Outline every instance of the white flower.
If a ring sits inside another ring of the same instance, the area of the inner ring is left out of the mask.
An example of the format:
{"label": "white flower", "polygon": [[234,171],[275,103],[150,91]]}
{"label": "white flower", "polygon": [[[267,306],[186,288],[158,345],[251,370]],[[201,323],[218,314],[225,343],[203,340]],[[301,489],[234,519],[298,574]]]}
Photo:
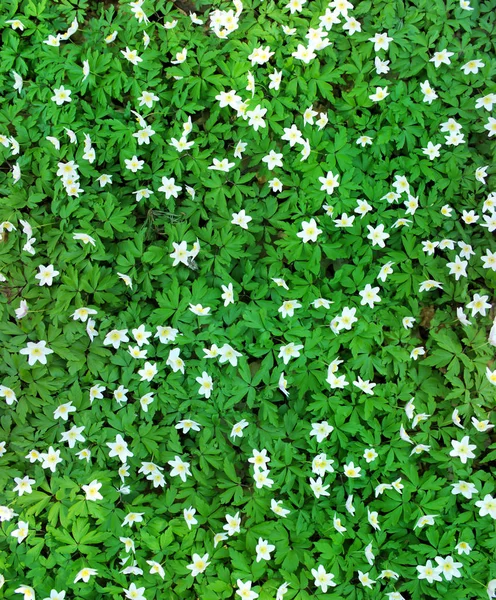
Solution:
{"label": "white flower", "polygon": [[53,265],[49,265],[45,267],[44,265],[39,265],[39,273],[35,275],[35,279],[39,279],[39,287],[44,285],[51,286],[53,283],[53,278],[60,274],[54,269]]}
{"label": "white flower", "polygon": [[255,549],[257,554],[256,562],[260,562],[262,560],[270,560],[271,558],[270,553],[275,550],[275,546],[268,543],[268,541],[260,537],[259,536],[257,545]]}
{"label": "white flower", "polygon": [[475,505],[480,509],[479,516],[483,517],[487,515],[491,516],[491,518],[496,519],[496,499],[491,496],[490,494],[486,494],[483,500],[475,502]]}
{"label": "white flower", "polygon": [[322,130],[327,124],[329,120],[329,119],[326,113],[320,112],[320,114],[319,118],[316,122],[316,126],[317,125],[319,130]]}
{"label": "white flower", "polygon": [[455,547],[459,555],[464,554],[465,554],[469,555],[472,549],[472,548],[467,542],[461,541]]}
{"label": "white flower", "polygon": [[269,473],[269,470],[255,470],[253,477],[257,489],[262,489],[260,488],[266,487],[271,488],[274,482],[273,480],[268,477]]}
{"label": "white flower", "polygon": [[231,432],[230,437],[243,437],[243,429],[247,427],[250,424],[244,419],[234,425]]}
{"label": "white flower", "polygon": [[301,238],[304,243],[306,243],[310,241],[315,242],[317,241],[317,237],[322,233],[322,230],[318,229],[316,221],[312,218],[309,222],[302,221],[302,231],[297,233],[297,237]]}
{"label": "white flower", "polygon": [[72,405],[72,402],[70,402],[59,405],[53,414],[53,418],[56,419],[60,418],[67,422],[69,416],[71,412],[76,412],[77,409]]}
{"label": "white flower", "polygon": [[468,319],[464,312],[462,307],[458,307],[456,313],[457,313],[457,317],[461,324],[465,326],[469,325],[472,323]]}
{"label": "white flower", "polygon": [[424,355],[425,355],[425,351],[424,347],[420,346],[413,349],[410,354],[410,358],[414,359],[412,360],[417,360],[419,356]]}
{"label": "white flower", "polygon": [[362,297],[360,304],[363,305],[368,304],[370,308],[374,308],[374,304],[380,302],[381,298],[379,297],[378,292],[381,289],[378,287],[372,287],[370,284],[366,284],[365,288],[358,293]]}
{"label": "white flower", "polygon": [[470,500],[474,494],[478,493],[477,489],[475,485],[469,482],[459,481],[450,485],[453,487],[452,492],[453,495],[461,494],[466,498]]}
{"label": "white flower", "polygon": [[482,68],[486,65],[479,59],[472,59],[466,63],[461,67],[460,68],[464,73],[466,75],[471,74],[469,73],[477,74],[480,68]]}
{"label": "white flower", "polygon": [[454,53],[450,52],[449,52],[445,49],[443,50],[435,53],[433,57],[433,58],[430,59],[430,62],[433,62],[435,67],[437,68],[442,64],[447,64],[447,65],[451,64],[450,57],[454,55]]}
{"label": "white flower", "polygon": [[356,142],[358,144],[362,146],[360,147],[364,147],[367,145],[371,145],[372,143],[372,138],[368,136],[364,135],[363,135],[359,137]]}
{"label": "white flower", "polygon": [[204,370],[201,376],[196,378],[196,382],[200,384],[200,387],[198,391],[199,394],[205,396],[206,399],[210,398],[213,387],[213,381],[211,377]]}
{"label": "white flower", "polygon": [[252,52],[248,57],[251,62],[252,66],[258,65],[262,65],[269,61],[274,52],[270,52],[270,46],[265,47],[255,48]]}
{"label": "white flower", "polygon": [[284,141],[289,141],[290,147],[294,147],[295,143],[299,143],[299,144],[303,143],[303,139],[301,131],[297,128],[295,124],[291,124],[291,128],[284,128],[284,135],[280,139]]}
{"label": "white flower", "polygon": [[173,64],[180,64],[186,61],[187,57],[187,48],[183,48],[182,50],[176,53],[175,58],[175,59],[170,61]]}
{"label": "white flower", "polygon": [[342,534],[347,531],[345,527],[341,524],[341,519],[336,516],[338,515],[334,514],[333,521],[333,526],[335,530]]}
{"label": "white flower", "polygon": [[138,328],[132,330],[132,334],[136,341],[139,347],[145,344],[149,344],[148,338],[153,334],[145,330],[145,325],[141,324]]}
{"label": "white flower", "polygon": [[238,589],[235,593],[243,599],[241,600],[254,600],[259,597],[259,594],[251,590],[252,581],[243,582],[242,580],[238,579],[237,582]]}
{"label": "white flower", "polygon": [[375,228],[369,225],[367,225],[369,232],[366,238],[372,240],[372,246],[378,245],[379,247],[384,248],[385,246],[384,240],[388,239],[390,236],[389,234],[384,232],[385,228],[383,224],[380,224]]}
{"label": "white flower", "polygon": [[234,158],[236,158],[241,159],[244,152],[245,151],[248,144],[239,140],[236,145],[234,151]]}
{"label": "white flower", "polygon": [[174,20],[164,23],[163,27],[168,30],[175,28],[178,22],[178,21],[174,19]]}
{"label": "white flower", "polygon": [[382,61],[377,55],[374,62],[375,64],[376,73],[379,74],[385,74],[389,72],[390,70],[390,66],[389,68],[390,61]]}
{"label": "white flower", "polygon": [[376,582],[370,578],[368,573],[363,573],[363,572],[359,570],[358,572],[358,576],[359,580],[362,584],[365,587],[372,588],[372,585]]}
{"label": "white flower", "polygon": [[[140,57],[139,57],[136,50],[130,50],[127,46],[125,51],[121,50],[121,54],[130,62],[134,65],[136,65],[144,60]],[[118,33],[114,31],[115,35]]]}
{"label": "white flower", "polygon": [[271,150],[268,155],[262,158],[262,162],[266,163],[269,170],[273,170],[276,167],[282,167],[283,165],[282,159],[283,155],[282,153],[278,153],[273,150]]}
{"label": "white flower", "polygon": [[296,358],[300,356],[300,351],[305,346],[301,345],[296,345],[293,341],[287,345],[280,347],[278,358],[282,358],[285,365],[287,364],[291,358]]}
{"label": "white flower", "polygon": [[378,455],[374,448],[369,448],[371,449],[366,449],[363,456],[368,464],[374,461],[378,456]]}
{"label": "white flower", "polygon": [[367,562],[372,566],[374,562],[375,558],[375,556],[372,551],[372,542],[371,542],[365,547],[364,551]]}
{"label": "white flower", "polygon": [[463,564],[459,562],[455,562],[451,556],[444,558],[437,556],[435,559],[439,566],[447,581],[451,581],[453,577],[459,578],[461,575],[459,568],[463,566]]}
{"label": "white flower", "polygon": [[170,473],[171,477],[179,476],[184,483],[188,475],[191,476],[192,474],[189,469],[190,463],[183,461],[179,456],[175,456],[174,460],[168,461],[168,464],[173,468]]}
{"label": "white flower", "polygon": [[209,554],[207,553],[201,556],[195,553],[192,556],[192,563],[185,568],[191,569],[191,574],[194,578],[199,574],[205,571],[210,562],[208,562]]}
{"label": "white flower", "polygon": [[183,241],[178,244],[172,241],[172,243],[174,250],[169,256],[174,259],[173,266],[177,266],[180,263],[189,266],[190,254],[187,249],[187,241]]}
{"label": "white flower", "polygon": [[190,311],[199,316],[204,316],[209,314],[211,309],[209,308],[211,307],[204,307],[200,304],[198,304],[194,305],[190,303],[189,308]]}
{"label": "white flower", "polygon": [[243,209],[238,213],[233,213],[232,215],[232,219],[231,223],[234,224],[238,225],[244,229],[248,230],[248,224],[252,219],[252,217],[247,215],[246,214],[244,209]]}
{"label": "white flower", "polygon": [[238,362],[238,357],[242,357],[242,354],[238,352],[228,344],[226,342],[222,347],[218,349],[219,359],[219,363],[222,364],[229,362],[233,366],[237,366]]}
{"label": "white flower", "polygon": [[229,162],[227,158],[222,159],[224,160],[219,161],[218,159],[214,158],[213,159],[213,164],[208,167],[209,170],[215,170],[220,171],[227,172],[236,164],[233,162]]}
{"label": "white flower", "polygon": [[139,160],[137,156],[133,155],[134,156],[130,159],[125,159],[124,161],[126,168],[132,172],[132,173],[136,173],[138,171],[143,169],[144,162],[143,160]]}
{"label": "white flower", "polygon": [[160,326],[156,326],[157,331],[155,334],[154,338],[159,338],[160,343],[167,343],[175,340],[178,334],[178,330],[170,327]]}
{"label": "white flower", "polygon": [[47,342],[42,340],[42,341],[36,343],[32,342],[27,342],[27,347],[20,350],[19,353],[28,356],[28,362],[29,366],[33,366],[36,362],[40,362],[43,365],[47,364],[46,356],[53,353],[53,350],[46,347]]}
{"label": "white flower", "polygon": [[102,484],[95,479],[87,485],[81,486],[86,495],[86,500],[93,501],[102,500],[103,498],[99,491],[102,486]]}
{"label": "white flower", "polygon": [[141,407],[144,412],[148,412],[148,407],[152,402],[153,404],[154,398],[153,393],[147,393],[140,398],[140,403]]}
{"label": "white flower", "polygon": [[282,71],[274,71],[274,73],[268,75],[271,82],[269,85],[269,89],[279,90],[280,85],[282,80]]}
{"label": "white flower", "polygon": [[72,101],[71,96],[71,90],[65,88],[62,84],[60,88],[54,88],[54,95],[50,99],[55,102],[59,106],[66,102],[68,103]]}
{"label": "white flower", "polygon": [[170,350],[166,363],[166,365],[170,366],[174,372],[181,371],[184,375],[184,361],[180,357],[180,348],[175,348]]}
{"label": "white flower", "polygon": [[339,329],[351,330],[354,323],[358,320],[355,316],[356,312],[356,308],[354,307],[350,309],[349,307],[344,307],[339,321]]}
{"label": "white flower", "polygon": [[[149,146],[150,142],[150,138],[156,133],[149,125],[144,128],[140,130],[133,134],[133,135],[137,140],[140,146],[144,144]],[[139,161],[142,162],[144,161]]]}
{"label": "white flower", "polygon": [[343,30],[346,30],[350,36],[354,34],[354,33],[358,31],[359,33],[361,30],[361,24],[353,17],[351,17],[345,16],[345,23],[343,26]]}
{"label": "white flower", "polygon": [[389,94],[387,90],[387,86],[383,88],[379,87],[376,87],[376,91],[373,95],[369,95],[369,100],[370,99],[375,102],[379,102],[386,98]]}
{"label": "white flower", "polygon": [[284,518],[291,512],[287,509],[285,509],[281,506],[282,502],[283,501],[276,501],[275,499],[271,499],[271,505],[270,507],[273,512],[279,516],[280,516]]}
{"label": "white flower", "polygon": [[462,277],[460,276],[467,277],[466,268],[468,264],[468,261],[462,261],[459,256],[456,256],[454,262],[450,262],[445,265],[450,269],[449,274],[454,274],[457,281]]}
{"label": "white flower", "polygon": [[471,451],[478,446],[470,444],[470,440],[468,436],[464,436],[460,442],[456,440],[451,441],[453,448],[450,452],[450,456],[455,457],[459,457],[462,463],[465,464],[470,457],[470,459],[475,458],[475,454]]}
{"label": "white flower", "polygon": [[345,213],[343,213],[339,218],[334,220],[334,224],[335,223],[337,227],[350,227],[352,226],[355,219],[355,216],[349,216]]}
{"label": "white flower", "polygon": [[156,363],[145,362],[143,369],[139,370],[138,373],[141,377],[141,381],[151,381],[157,373],[158,371]]}
{"label": "white flower", "polygon": [[331,196],[335,188],[339,187],[339,181],[338,183],[339,174],[333,175],[332,171],[328,171],[326,176],[322,177],[319,177],[319,181],[322,185],[320,189],[322,191],[326,191]]}
{"label": "white flower", "polygon": [[387,276],[393,273],[393,271],[392,267],[395,263],[389,261],[382,266],[378,275],[377,278],[383,282],[385,282],[387,278]]}
{"label": "white flower", "polygon": [[331,459],[327,459],[325,452],[320,454],[315,456],[312,462],[312,472],[316,474],[321,477],[325,477],[326,473],[330,473],[334,472],[334,468],[331,465],[335,462]]}
{"label": "white flower", "polygon": [[345,504],[345,507],[348,512],[353,516],[354,516],[356,510],[354,506],[353,505],[353,495],[349,495]]}
{"label": "white flower", "polygon": [[350,462],[349,464],[345,464],[344,467],[344,474],[349,478],[359,478],[361,469],[359,466],[355,467],[354,462]]}
{"label": "white flower", "polygon": [[321,588],[322,592],[325,594],[327,591],[328,587],[335,587],[336,583],[333,582],[334,576],[332,573],[327,573],[322,565],[319,565],[317,569],[311,569],[312,576],[315,578],[314,584],[317,588]]}
{"label": "white flower", "polygon": [[143,106],[144,105],[148,107],[148,108],[152,108],[153,107],[153,103],[159,100],[159,97],[157,96],[152,92],[147,91],[143,91],[140,97],[138,98],[139,102],[139,106]]}
{"label": "white flower", "polygon": [[318,298],[311,302],[313,307],[317,309],[321,307],[324,307],[325,309],[329,309],[331,304],[333,304],[333,302],[328,300],[324,298]]}
{"label": "white flower", "polygon": [[90,391],[89,395],[90,405],[96,399],[102,399],[103,397],[103,392],[106,390],[105,386],[99,385],[98,384],[91,387],[89,393]]}
{"label": "white flower", "polygon": [[441,144],[437,144],[435,145],[430,141],[429,141],[426,148],[422,148],[423,153],[428,156],[430,160],[432,160],[439,157],[440,155],[439,149],[441,148]]}
{"label": "white flower", "polygon": [[21,176],[21,172],[19,163],[17,161],[13,166],[12,168],[13,182],[16,183],[20,180]]}
{"label": "white flower", "polygon": [[224,301],[224,307],[227,307],[230,303],[234,304],[234,294],[233,285],[234,284],[230,283],[226,286],[225,285],[221,285],[223,292],[221,296],[221,297]]}
{"label": "white flower", "polygon": [[294,310],[302,307],[302,305],[295,300],[286,301],[279,307],[278,311],[281,315],[282,318],[290,317],[294,316]]}
{"label": "white flower", "polygon": [[371,512],[369,508],[368,510],[368,519],[369,523],[375,530],[379,530],[380,532],[380,528],[378,520],[378,514],[375,510]]}
{"label": "white flower", "polygon": [[83,73],[83,77],[82,81],[85,81],[88,76],[89,76],[90,72],[89,62],[88,60],[84,60],[83,63],[83,70],[82,68]]}
{"label": "white flower", "polygon": [[196,524],[198,523],[197,519],[195,519],[194,515],[196,514],[196,510],[192,507],[185,509],[184,508],[183,515],[189,530],[190,529],[191,530],[192,525]]}
{"label": "white flower", "polygon": [[261,105],[257,105],[253,111],[247,111],[246,115],[249,121],[249,125],[256,131],[260,128],[266,128],[266,124],[263,118],[267,112],[267,108],[262,108]]}
{"label": "white flower", "polygon": [[72,313],[73,320],[79,320],[83,322],[86,322],[89,316],[92,315],[96,315],[97,311],[93,309],[85,307],[81,307],[81,308],[75,310],[73,314]]}
{"label": "white flower", "polygon": [[421,90],[424,95],[423,101],[429,104],[431,104],[434,100],[438,98],[438,96],[434,90],[432,89],[431,85],[428,80],[423,81],[420,85]]}
{"label": "white flower", "polygon": [[25,300],[21,300],[19,308],[15,309],[15,314],[17,319],[20,319],[24,317],[28,314],[29,310],[27,302]]}
{"label": "white flower", "polygon": [[315,52],[313,51],[312,47],[306,47],[302,44],[298,44],[297,50],[292,53],[292,56],[298,60],[300,60],[306,64],[309,64],[316,56]]}
{"label": "white flower", "polygon": [[15,392],[10,388],[3,385],[0,385],[0,398],[5,398],[7,405],[13,405],[15,401],[16,402],[17,402],[17,398]]}
{"label": "white flower", "polygon": [[492,305],[486,301],[490,298],[486,295],[482,295],[482,296],[477,293],[475,293],[471,302],[466,305],[466,307],[472,309],[472,317],[480,313],[482,316],[486,316],[486,310],[490,309]]}
{"label": "white flower", "polygon": [[[17,529],[11,532],[11,536],[17,539],[19,545],[28,535],[29,531],[29,522],[19,521],[17,525]],[[34,592],[32,598],[34,599]]]}
{"label": "white flower", "polygon": [[118,349],[121,343],[130,341],[127,335],[127,329],[121,330],[117,330],[115,329],[108,332],[103,342],[103,345],[113,345],[114,349]]}
{"label": "white flower", "polygon": [[22,89],[23,85],[23,80],[21,76],[16,72],[12,70],[12,74],[14,78],[14,82],[13,89],[19,92],[20,93]]}
{"label": "white flower", "polygon": [[89,243],[93,246],[95,246],[95,239],[88,235],[89,234],[80,233],[76,233],[72,236],[74,240],[81,240],[85,245]]}
{"label": "white flower", "polygon": [[353,384],[364,392],[370,395],[373,395],[373,389],[376,385],[377,384],[371,382],[368,380],[362,380],[361,377],[358,377],[358,380],[353,382]]}
{"label": "white flower", "polygon": [[126,463],[127,457],[131,457],[135,455],[128,449],[128,445],[122,437],[121,434],[117,434],[115,442],[109,442],[105,444],[110,448],[109,457],[119,457],[122,463]]}
{"label": "white flower", "polygon": [[[32,489],[31,485],[35,483],[35,479],[30,479],[29,476],[26,476],[22,478],[16,477],[14,479],[16,485],[13,489],[13,491],[18,493],[19,497],[23,495],[24,493],[28,494],[32,494]],[[0,446],[5,445],[5,442],[1,442]]]}
{"label": "white flower", "polygon": [[330,425],[325,421],[318,423],[312,423],[312,429],[310,432],[310,436],[316,436],[317,442],[319,443],[326,439],[329,435],[334,429],[334,427]]}
{"label": "white flower", "polygon": [[40,460],[42,461],[42,465],[41,465],[43,469],[50,469],[51,473],[55,473],[57,465],[64,460],[60,456],[60,450],[54,450],[51,445],[47,453],[40,453]]}
{"label": "white flower", "polygon": [[162,566],[158,562],[151,560],[146,560],[147,564],[151,566],[151,568],[149,572],[151,574],[159,574],[159,575],[163,580],[165,577],[165,571]]}
{"label": "white flower", "polygon": [[421,517],[420,517],[414,527],[415,530],[418,526],[418,528],[422,528],[427,525],[434,525],[434,518],[438,516],[439,515],[425,515]]}
{"label": "white flower", "polygon": [[68,432],[62,432],[60,442],[68,441],[69,448],[74,448],[77,441],[83,442],[87,440],[81,434],[85,427],[85,426],[76,427],[74,424]]}
{"label": "white flower", "polygon": [[[188,142],[186,137],[182,136],[178,141],[176,138],[171,138],[170,143],[174,148],[180,152],[188,150],[195,145],[193,140]],[[209,167],[210,170],[215,167]],[[234,163],[230,163],[231,167]],[[218,170],[223,170],[222,168]]]}
{"label": "white flower", "polygon": [[[24,25],[19,19],[11,19],[5,21],[6,24],[10,24],[12,29],[14,30],[19,29],[21,32],[24,31],[25,26]],[[31,588],[30,588],[28,589],[33,589]],[[34,598],[34,593],[33,596]]]}
{"label": "white flower", "polygon": [[496,102],[496,94],[492,93],[488,94],[488,95],[481,97],[476,100],[475,109],[484,108],[489,111],[492,111],[493,104],[495,104]]}
{"label": "white flower", "polygon": [[429,291],[435,289],[443,289],[442,286],[443,284],[434,280],[426,280],[420,283],[422,284],[419,287],[419,292]]}

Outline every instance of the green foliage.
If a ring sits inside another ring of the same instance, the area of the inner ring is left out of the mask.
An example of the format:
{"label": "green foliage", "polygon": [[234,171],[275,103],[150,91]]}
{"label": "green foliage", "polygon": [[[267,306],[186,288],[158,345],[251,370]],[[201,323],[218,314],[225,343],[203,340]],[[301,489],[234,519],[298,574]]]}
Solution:
{"label": "green foliage", "polygon": [[[251,1],[241,4],[157,0],[138,3],[78,0],[13,0],[1,4],[0,89],[0,359],[0,595],[31,600],[66,590],[68,599],[132,598],[165,599],[280,598],[287,582],[286,599],[487,598],[486,584],[495,577],[495,508],[483,509],[496,495],[491,469],[496,453],[493,432],[496,376],[494,314],[496,274],[494,164],[495,105],[494,0],[463,7],[464,1],[358,1],[354,7],[346,3]],[[453,556],[461,575],[420,578],[422,566]],[[307,63],[298,56],[329,13],[337,17]],[[326,590],[313,572],[321,566],[335,577]],[[266,474],[252,464],[263,449],[270,459]],[[262,539],[274,547],[268,559],[258,558]],[[473,451],[466,460],[457,444],[466,436]],[[390,44],[374,49],[375,34],[389,35]],[[455,493],[459,481],[473,485],[473,494]],[[294,125],[302,137],[292,145],[287,131]],[[266,109],[258,128],[251,113]],[[226,531],[238,513],[240,531]],[[438,65],[435,58],[445,50],[452,54]],[[240,101],[225,99],[231,89]]]}

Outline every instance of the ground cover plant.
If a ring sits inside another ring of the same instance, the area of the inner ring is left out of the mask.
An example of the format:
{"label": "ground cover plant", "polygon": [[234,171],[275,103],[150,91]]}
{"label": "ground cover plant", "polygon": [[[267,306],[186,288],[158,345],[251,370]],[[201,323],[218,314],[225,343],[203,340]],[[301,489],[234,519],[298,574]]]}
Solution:
{"label": "ground cover plant", "polygon": [[494,46],[496,3],[443,0],[334,1],[116,2],[12,0],[1,4],[0,95],[0,597],[25,599],[198,599],[471,599],[496,597],[494,439],[495,360],[496,204],[494,154],[496,92]]}

